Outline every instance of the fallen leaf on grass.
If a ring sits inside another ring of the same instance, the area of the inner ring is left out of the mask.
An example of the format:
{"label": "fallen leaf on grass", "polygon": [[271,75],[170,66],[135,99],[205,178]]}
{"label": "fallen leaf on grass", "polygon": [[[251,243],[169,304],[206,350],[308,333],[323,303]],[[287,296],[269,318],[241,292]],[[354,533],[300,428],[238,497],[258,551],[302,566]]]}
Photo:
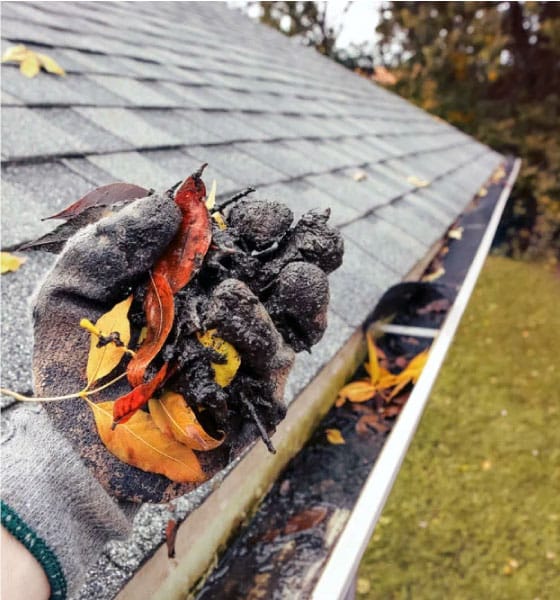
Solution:
{"label": "fallen leaf on grass", "polygon": [[373,429],[380,433],[384,433],[388,431],[389,427],[379,421],[379,417],[375,414],[369,415],[363,415],[357,422],[355,426],[355,430],[359,435],[363,435],[369,433],[371,429]]}
{"label": "fallen leaf on grass", "polygon": [[150,415],[143,411],[136,412],[126,424],[121,424],[113,430],[112,426],[114,402],[105,402],[98,404],[88,401],[93,413],[99,435],[107,450],[124,462],[144,471],[161,474],[173,481],[183,483],[196,483],[204,481],[206,477],[195,454],[191,449],[162,433]]}
{"label": "fallen leaf on grass", "polygon": [[327,507],[320,506],[304,510],[301,512],[291,517],[288,521],[284,529],[284,533],[285,535],[307,530],[318,525],[324,520],[328,513]]}
{"label": "fallen leaf on grass", "polygon": [[335,445],[341,445],[346,443],[344,438],[341,433],[339,429],[329,429],[331,428],[325,430],[326,436],[329,443]]}
{"label": "fallen leaf on grass", "polygon": [[234,346],[219,337],[215,328],[207,331],[203,334],[197,333],[197,337],[200,343],[206,347],[212,349],[224,357],[225,363],[211,363],[215,376],[215,381],[222,387],[227,387],[234,378],[240,365],[241,361],[240,357]]}
{"label": "fallen leaf on grass", "polygon": [[27,77],[32,78],[36,76],[42,67],[47,72],[61,76],[65,76],[65,71],[60,67],[56,61],[47,55],[35,52],[29,49],[24,45],[19,45],[8,48],[2,57],[2,63],[13,62],[20,64],[20,72]]}
{"label": "fallen leaf on grass", "polygon": [[220,446],[224,440],[225,436],[220,439],[215,439],[205,431],[199,422],[194,412],[187,404],[182,395],[174,392],[167,392],[159,399],[149,399],[149,410],[156,424],[162,432],[174,438],[194,450],[203,451],[211,450]]}
{"label": "fallen leaf on grass", "polygon": [[9,272],[13,272],[17,271],[26,260],[25,258],[21,258],[10,253],[6,252],[1,252],[1,275],[5,274]]}
{"label": "fallen leaf on grass", "polygon": [[[87,326],[88,321],[82,320],[81,325],[91,331],[90,348],[86,370],[87,381],[88,387],[109,374],[116,368],[127,351],[127,347],[130,340],[130,324],[128,318],[128,313],[133,299],[132,295],[125,300],[117,304],[109,311],[100,317],[95,324],[93,329]],[[107,337],[114,333],[118,333],[118,338],[122,345],[110,342],[99,347],[100,336]]]}

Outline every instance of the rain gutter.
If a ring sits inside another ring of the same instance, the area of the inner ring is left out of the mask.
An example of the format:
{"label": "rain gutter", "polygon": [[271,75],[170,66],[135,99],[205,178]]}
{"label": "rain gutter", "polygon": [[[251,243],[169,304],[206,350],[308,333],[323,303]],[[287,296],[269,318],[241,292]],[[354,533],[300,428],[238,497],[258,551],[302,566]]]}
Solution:
{"label": "rain gutter", "polygon": [[361,559],[375,528],[414,435],[446,355],[449,349],[487,256],[503,211],[520,168],[521,160],[516,159],[497,202],[482,239],[459,292],[445,322],[434,340],[427,363],[382,451],[365,483],[357,502],[325,566],[311,596],[312,600],[340,600],[353,597],[354,582]]}

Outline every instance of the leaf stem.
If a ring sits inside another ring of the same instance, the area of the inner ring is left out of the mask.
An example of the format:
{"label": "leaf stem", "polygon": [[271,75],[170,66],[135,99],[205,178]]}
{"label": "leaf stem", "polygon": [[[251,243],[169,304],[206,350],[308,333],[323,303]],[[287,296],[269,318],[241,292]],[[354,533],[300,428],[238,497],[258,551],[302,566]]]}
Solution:
{"label": "leaf stem", "polygon": [[2,394],[23,402],[54,402],[77,398],[82,398],[86,399],[87,397],[98,393],[111,386],[126,376],[126,371],[100,387],[87,391],[87,388],[78,392],[66,395],[50,397],[29,397],[5,388],[0,388],[0,393]]}

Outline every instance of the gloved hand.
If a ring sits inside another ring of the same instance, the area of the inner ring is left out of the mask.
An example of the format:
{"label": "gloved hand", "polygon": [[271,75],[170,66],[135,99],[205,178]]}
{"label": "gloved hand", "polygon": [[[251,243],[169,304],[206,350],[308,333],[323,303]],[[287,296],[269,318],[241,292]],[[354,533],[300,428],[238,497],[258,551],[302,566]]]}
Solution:
{"label": "gloved hand", "polygon": [[[326,274],[339,266],[343,255],[341,234],[326,225],[328,214],[309,213],[291,230],[292,212],[277,203],[246,200],[232,205],[226,217],[228,229],[213,226],[213,244],[198,275],[175,297],[175,323],[159,358],[177,366],[174,377],[165,385],[182,394],[216,431],[224,431],[226,440],[219,449],[198,454],[204,472],[209,478],[260,435],[268,443],[268,435],[284,414],[283,389],[296,351],[309,348],[319,340],[325,328],[328,293]],[[68,581],[76,582],[80,569],[106,540],[126,532],[131,502],[163,502],[192,490],[197,484],[179,484],[127,465],[109,453],[98,437],[90,408],[81,398],[46,404],[50,424],[42,413],[13,418],[16,426],[4,452],[4,499],[19,521],[26,523],[52,548]],[[136,300],[130,312],[133,327],[142,327],[142,298],[154,263],[165,251],[181,223],[181,213],[170,194],[152,194],[79,231],[69,241],[39,291],[35,302],[33,366],[36,396],[44,397],[74,393],[84,387],[90,334],[78,325],[83,317],[93,322],[133,292]],[[210,361],[213,352],[200,346],[194,332],[213,328],[239,351],[242,366],[229,388],[223,389],[214,382]],[[92,399],[96,401],[115,399],[131,389],[124,379]],[[22,480],[33,486],[34,496],[21,487]],[[120,500],[119,507],[110,497]]]}

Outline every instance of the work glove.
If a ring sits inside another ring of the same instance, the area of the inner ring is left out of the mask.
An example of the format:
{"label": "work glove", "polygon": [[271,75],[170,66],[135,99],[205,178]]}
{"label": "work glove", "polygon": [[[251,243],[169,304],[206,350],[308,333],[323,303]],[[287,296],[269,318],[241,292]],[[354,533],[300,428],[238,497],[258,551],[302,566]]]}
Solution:
{"label": "work glove", "polygon": [[[328,213],[308,213],[292,229],[292,212],[278,203],[246,199],[230,204],[225,213],[226,229],[220,219],[212,225],[213,242],[196,277],[175,296],[175,323],[159,358],[175,365],[175,372],[166,384],[184,396],[209,427],[226,438],[222,446],[210,452],[197,453],[205,475],[210,478],[260,436],[273,451],[269,436],[285,412],[282,393],[296,351],[307,350],[320,339],[326,326],[328,287],[326,274],[341,265],[343,248],[340,233],[327,225]],[[41,560],[54,590],[79,583],[84,569],[109,539],[125,535],[138,502],[166,502],[195,488],[197,483],[174,483],[161,475],[142,471],[120,461],[107,450],[98,436],[90,407],[80,398],[44,404],[39,408],[18,407],[9,418],[7,440],[3,445],[3,524],[20,539],[28,535],[45,543],[34,543],[35,549],[48,548]],[[127,203],[112,214],[84,228],[71,237],[38,292],[33,306],[34,336],[33,369],[35,392],[40,398],[72,394],[84,387],[84,373],[90,346],[90,334],[78,325],[84,317],[93,322],[133,292],[135,300],[130,312],[133,329],[142,326],[142,302],[154,263],[163,255],[180,227],[182,216],[171,191]],[[210,359],[220,360],[198,342],[197,332],[213,329],[236,349],[241,359],[241,368],[228,388],[221,388],[214,380]],[[113,400],[131,390],[124,379],[91,398],[95,401]]]}

